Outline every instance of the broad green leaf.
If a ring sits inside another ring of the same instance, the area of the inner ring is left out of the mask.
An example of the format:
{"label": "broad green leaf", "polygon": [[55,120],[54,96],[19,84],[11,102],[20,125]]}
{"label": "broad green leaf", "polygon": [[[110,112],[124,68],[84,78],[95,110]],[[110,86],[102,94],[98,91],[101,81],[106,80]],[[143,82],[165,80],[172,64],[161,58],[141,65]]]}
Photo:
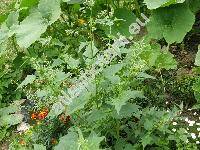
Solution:
{"label": "broad green leaf", "polygon": [[179,43],[182,42],[186,34],[191,30],[193,25],[195,21],[195,16],[188,7],[187,5],[181,4],[179,5],[172,5],[171,7],[167,7],[161,8],[154,10],[152,16],[150,17],[150,21],[147,25],[147,29],[150,37],[157,39],[166,38],[164,39],[168,42],[167,43],[171,44],[175,42]]}
{"label": "broad green leaf", "polygon": [[3,116],[8,115],[12,113],[14,113],[18,111],[20,111],[20,107],[16,105],[10,105],[10,106],[2,108],[0,108],[0,116]]}
{"label": "broad green leaf", "polygon": [[37,12],[34,12],[24,19],[16,29],[16,32],[15,30],[18,45],[23,48],[27,48],[33,43],[40,38],[41,35],[45,32],[47,28],[47,24],[46,24],[44,19],[42,17],[41,13]]}
{"label": "broad green leaf", "polygon": [[122,106],[118,116],[119,116],[120,119],[129,117],[134,116],[138,118],[139,118],[139,117],[141,113],[139,109],[141,107],[139,106],[138,105],[127,102],[126,105],[124,105]]}
{"label": "broad green leaf", "polygon": [[195,13],[200,10],[200,1],[198,0],[189,0],[189,4],[190,8],[192,11],[193,12]]}
{"label": "broad green leaf", "polygon": [[63,112],[64,112],[65,108],[61,102],[58,102],[54,103],[48,115],[50,117],[55,117],[59,115]]}
{"label": "broad green leaf", "polygon": [[55,83],[56,82],[61,82],[65,80],[68,76],[69,75],[65,74],[65,72],[60,71],[56,73]]}
{"label": "broad green leaf", "polygon": [[5,28],[1,28],[0,31],[0,44],[1,44],[6,40],[9,38],[8,33],[9,33],[9,29]]}
{"label": "broad green leaf", "polygon": [[5,115],[1,117],[0,118],[0,126],[10,126],[18,124],[21,122],[22,122],[23,118],[23,115],[19,114],[13,114],[9,115]]}
{"label": "broad green leaf", "polygon": [[78,134],[74,132],[69,132],[68,134],[60,138],[60,140],[58,144],[58,145],[55,146],[54,150],[77,150],[79,149],[78,138]]}
{"label": "broad green leaf", "polygon": [[157,79],[155,77],[143,72],[140,72],[137,76],[138,78],[151,79]]}
{"label": "broad green leaf", "polygon": [[198,48],[198,52],[197,52],[195,60],[195,64],[196,66],[200,66],[200,45]]}
{"label": "broad green leaf", "polygon": [[5,41],[14,34],[14,31],[15,27],[18,23],[19,12],[17,11],[12,11],[8,16],[4,23],[1,25],[0,32],[0,44],[4,42]]}
{"label": "broad green leaf", "polygon": [[88,141],[81,146],[85,148],[85,149],[92,150],[100,150],[99,146],[100,148],[100,142],[104,140],[105,137],[98,137],[93,131],[89,136],[86,141]]}
{"label": "broad green leaf", "polygon": [[149,143],[150,145],[153,139],[149,134],[148,134],[144,136],[141,141],[143,146],[143,150]]}
{"label": "broad green leaf", "polygon": [[7,19],[5,23],[6,23],[7,27],[10,28],[14,25],[17,25],[18,23],[19,13],[17,10],[16,12],[14,11],[9,14]]}
{"label": "broad green leaf", "polygon": [[40,144],[34,144],[34,150],[46,150],[46,147]]}
{"label": "broad green leaf", "polygon": [[84,53],[82,54],[88,58],[93,58],[96,54],[98,51],[98,50],[94,44],[94,42],[90,43],[92,42],[88,42],[88,45],[87,45]]}
{"label": "broad green leaf", "polygon": [[123,91],[120,95],[119,97],[112,99],[112,100],[111,104],[114,105],[116,110],[119,115],[120,113],[120,109],[121,111],[122,106],[126,105],[127,101],[132,98],[134,99],[137,98],[145,98],[142,93],[141,91],[133,91],[129,90],[127,91]]}
{"label": "broad green leaf", "polygon": [[[112,27],[111,34],[116,36],[118,32],[119,33],[122,35],[127,36],[127,37],[131,35],[131,33],[129,31],[129,27],[132,23],[136,22],[136,16],[132,12],[125,8],[118,8],[120,9],[116,9],[114,13],[114,18],[117,18],[118,19]],[[109,32],[109,27],[107,30],[108,34]]]}
{"label": "broad green leaf", "polygon": [[165,52],[161,52],[160,56],[159,54],[155,62],[155,67],[158,69],[162,69],[162,68],[167,70],[172,69],[176,69],[177,67],[177,63],[175,59],[172,57],[174,57],[173,54],[172,54],[168,51],[163,51]]}
{"label": "broad green leaf", "polygon": [[77,98],[76,98],[72,101],[73,102],[69,104],[68,109],[69,110],[67,110],[69,115],[75,112],[76,111],[80,110],[80,109],[84,108],[85,104],[87,104],[90,99],[91,93],[92,92],[85,92],[85,93],[81,95]]}
{"label": "broad green leaf", "polygon": [[60,0],[40,0],[39,4],[38,5],[38,9],[40,12],[43,18],[45,18],[49,21],[49,25],[50,24],[54,23],[57,19],[59,19],[61,12],[60,4]]}
{"label": "broad green leaf", "polygon": [[100,120],[105,119],[108,114],[105,113],[105,110],[92,110],[91,114],[87,117],[87,122],[89,123],[93,123]]}
{"label": "broad green leaf", "polygon": [[80,62],[77,58],[77,60],[71,57],[70,57],[67,63],[68,63],[69,67],[73,69],[77,68],[80,63]]}
{"label": "broad green leaf", "polygon": [[144,0],[144,2],[147,6],[148,9],[154,9],[164,6],[168,6],[172,4],[181,3],[182,3],[186,0]]}
{"label": "broad green leaf", "polygon": [[103,75],[106,77],[113,76],[114,75],[122,69],[123,65],[124,64],[113,64],[115,65],[111,65],[107,67],[103,70]]}
{"label": "broad green leaf", "polygon": [[33,83],[36,78],[36,76],[34,75],[27,75],[27,76],[23,82],[17,87],[17,89],[22,88],[22,87],[27,85]]}
{"label": "broad green leaf", "polygon": [[39,0],[21,0],[20,6],[21,8],[24,7],[29,7],[27,8],[35,6],[38,4]]}

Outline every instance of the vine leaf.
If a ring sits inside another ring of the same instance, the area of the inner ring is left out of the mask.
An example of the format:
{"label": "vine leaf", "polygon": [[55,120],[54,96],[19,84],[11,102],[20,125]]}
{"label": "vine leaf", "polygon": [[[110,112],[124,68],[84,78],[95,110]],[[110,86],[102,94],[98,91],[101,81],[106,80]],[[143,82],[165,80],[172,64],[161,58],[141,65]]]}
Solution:
{"label": "vine leaf", "polygon": [[152,16],[150,17],[150,21],[147,25],[147,29],[150,37],[157,39],[165,38],[166,41],[170,44],[174,43],[175,42],[180,43],[188,32],[191,30],[193,25],[195,21],[195,16],[188,7],[189,6],[183,5],[172,5],[174,6],[161,8],[154,10]]}
{"label": "vine leaf", "polygon": [[122,106],[126,105],[127,101],[132,98],[134,99],[135,98],[145,98],[142,93],[141,91],[136,91],[126,90],[128,91],[123,91],[120,95],[119,97],[112,99],[112,100],[111,104],[114,105],[116,110],[119,115],[120,113],[120,109],[121,111]]}

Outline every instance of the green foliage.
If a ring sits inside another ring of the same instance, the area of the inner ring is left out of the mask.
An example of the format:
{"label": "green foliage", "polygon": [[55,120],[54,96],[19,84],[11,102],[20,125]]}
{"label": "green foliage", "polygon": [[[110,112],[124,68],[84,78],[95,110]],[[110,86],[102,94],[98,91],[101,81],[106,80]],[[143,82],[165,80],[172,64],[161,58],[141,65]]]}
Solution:
{"label": "green foliage", "polygon": [[147,27],[149,34],[152,38],[158,39],[165,38],[166,41],[170,44],[174,43],[175,42],[179,43],[183,41],[183,39],[187,33],[188,32],[191,30],[193,25],[195,21],[195,17],[193,13],[191,11],[186,4],[181,4],[183,5],[176,5],[169,7],[156,9],[153,13],[151,17],[150,16],[150,21]]}
{"label": "green foliage", "polygon": [[[198,149],[196,142],[186,130],[183,116],[189,115],[189,119],[198,118],[199,113],[188,113],[187,108],[195,104],[198,109],[200,99],[199,52],[197,52],[195,62],[196,67],[187,68],[181,65],[178,50],[187,45],[187,37],[192,38],[197,33],[191,29],[195,23],[195,15],[200,9],[198,0],[168,0],[154,1],[146,0],[124,1],[120,0],[114,1],[109,0],[105,1],[100,0],[94,1],[66,0],[20,0],[1,25],[0,34],[0,141],[4,141],[9,135],[10,149],[26,149],[43,150],[47,149],[64,150],[89,150],[112,149],[120,150],[163,149]],[[130,25],[144,19],[138,15],[142,13],[149,17],[150,22],[145,26],[140,27],[139,35],[132,36],[129,32]],[[187,70],[187,76],[183,78],[180,72],[182,68]],[[16,134],[16,126],[25,129]],[[27,101],[15,101],[23,98]],[[23,121],[24,124],[17,125]],[[197,15],[197,23],[199,19]],[[175,43],[183,43],[179,45]]]}
{"label": "green foliage", "polygon": [[59,143],[55,148],[55,150],[66,150],[64,149],[74,150],[78,149],[87,150],[93,149],[100,150],[99,147],[101,141],[104,140],[104,137],[98,137],[95,133],[91,133],[87,138],[84,138],[80,129],[77,129],[77,131],[71,131],[66,135],[65,136],[60,138],[60,142]]}
{"label": "green foliage", "polygon": [[144,2],[147,6],[149,9],[154,9],[165,6],[169,6],[169,5],[178,3],[182,3],[186,0],[156,0],[152,2],[151,0],[144,0]]}

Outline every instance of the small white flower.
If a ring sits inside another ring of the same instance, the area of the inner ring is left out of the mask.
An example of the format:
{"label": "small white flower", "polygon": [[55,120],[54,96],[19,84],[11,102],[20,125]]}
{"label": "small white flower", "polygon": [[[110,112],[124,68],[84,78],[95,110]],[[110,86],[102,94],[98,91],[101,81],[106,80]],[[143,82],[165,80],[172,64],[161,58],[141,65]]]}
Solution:
{"label": "small white flower", "polygon": [[166,111],[169,112],[169,110]]}
{"label": "small white flower", "polygon": [[190,121],[189,119],[188,124],[189,122],[189,126],[193,126],[195,123],[195,121]]}
{"label": "small white flower", "polygon": [[200,128],[197,128],[197,131],[200,131]]}
{"label": "small white flower", "polygon": [[197,115],[196,111],[195,113],[194,111],[194,115]]}
{"label": "small white flower", "polygon": [[185,118],[185,121],[188,122],[189,121],[188,118]]}
{"label": "small white flower", "polygon": [[196,139],[196,137],[195,133],[191,133],[191,137],[194,139]]}
{"label": "small white flower", "polygon": [[171,123],[175,126],[176,124],[177,126],[177,122],[176,122]]}
{"label": "small white flower", "polygon": [[164,103],[168,104],[170,102],[167,101]]}
{"label": "small white flower", "polygon": [[196,125],[200,126],[200,123],[196,123]]}
{"label": "small white flower", "polygon": [[188,111],[191,111],[193,109],[188,109]]}
{"label": "small white flower", "polygon": [[200,133],[199,131],[198,137],[200,137]]}
{"label": "small white flower", "polygon": [[171,130],[174,132],[176,132],[176,129],[174,128]]}
{"label": "small white flower", "polygon": [[189,130],[189,128],[186,129]]}
{"label": "small white flower", "polygon": [[196,141],[196,144],[200,144],[200,142],[198,141]]}

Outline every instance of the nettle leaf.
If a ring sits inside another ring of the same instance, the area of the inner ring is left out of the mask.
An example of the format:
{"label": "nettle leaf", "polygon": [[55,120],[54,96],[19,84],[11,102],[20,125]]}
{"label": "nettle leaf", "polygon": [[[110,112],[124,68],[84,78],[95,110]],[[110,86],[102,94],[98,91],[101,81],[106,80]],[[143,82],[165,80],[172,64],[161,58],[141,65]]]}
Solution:
{"label": "nettle leaf", "polygon": [[137,105],[133,103],[134,104],[127,102],[126,105],[122,106],[118,116],[120,119],[133,116],[139,118],[141,113],[140,109],[139,111],[140,106]]}
{"label": "nettle leaf", "polygon": [[136,91],[126,90],[128,91],[123,91],[120,95],[119,97],[112,99],[112,100],[111,104],[114,105],[117,112],[119,114],[122,107],[122,106],[126,105],[127,101],[132,98],[134,99],[137,98],[145,98],[142,93],[141,91]]}
{"label": "nettle leaf", "polygon": [[16,32],[16,37],[18,45],[21,47],[27,48],[33,43],[40,38],[41,35],[45,32],[47,28],[47,24],[46,24],[44,19],[42,17],[41,13],[37,12],[34,12],[24,19],[16,29],[15,34]]}
{"label": "nettle leaf", "polygon": [[200,45],[198,48],[198,52],[197,52],[195,60],[195,64],[196,66],[200,66]]}
{"label": "nettle leaf", "polygon": [[54,103],[48,115],[49,117],[53,117],[52,118],[57,116],[61,114],[65,109],[65,108],[61,102],[57,102],[55,103]]}
{"label": "nettle leaf", "polygon": [[[157,45],[152,45],[152,48],[150,49],[143,49],[145,50],[140,53],[140,55],[141,59],[146,62],[146,64],[150,67],[154,66],[155,67],[157,68],[155,69],[165,69],[167,70],[172,69],[176,69],[177,67],[177,63],[175,59],[174,60],[174,55],[170,53],[167,49],[162,49],[161,51],[160,45],[155,44]],[[150,76],[149,78],[151,78]]]}
{"label": "nettle leaf", "polygon": [[57,19],[59,19],[61,12],[60,4],[60,0],[40,0],[40,3],[38,5],[38,9],[44,19],[45,18],[49,21],[49,25],[50,24],[54,23]]}
{"label": "nettle leaf", "polygon": [[34,150],[46,150],[46,147],[40,144],[34,144]]}
{"label": "nettle leaf", "polygon": [[90,97],[92,93],[90,92],[83,92],[85,93],[79,96],[79,97],[74,99],[72,102],[72,103],[69,104],[68,109],[69,110],[67,110],[69,115],[75,112],[76,111],[80,110],[80,109],[84,108],[85,104],[87,104],[90,99]]}
{"label": "nettle leaf", "polygon": [[69,132],[68,134],[60,138],[60,143],[59,141],[58,145],[56,145],[54,149],[57,150],[67,150],[65,149],[70,150],[77,150],[79,149],[78,138],[78,134],[74,132]]}
{"label": "nettle leaf", "polygon": [[154,9],[164,6],[168,6],[172,4],[181,3],[182,3],[186,0],[152,0],[154,1],[150,0],[144,0],[144,2],[147,6],[148,9]]}
{"label": "nettle leaf", "polygon": [[60,140],[59,144],[55,146],[55,150],[76,150],[80,149],[89,150],[99,150],[100,142],[105,138],[103,137],[98,137],[93,131],[85,140],[82,133],[79,128],[78,130],[78,134],[76,131],[71,131],[66,135],[60,138]]}
{"label": "nettle leaf", "polygon": [[88,58],[93,58],[97,53],[99,51],[96,47],[94,43],[95,42],[88,42],[84,53],[82,54]]}
{"label": "nettle leaf", "polygon": [[101,150],[99,148],[100,146],[100,142],[103,141],[105,137],[98,137],[96,133],[94,132],[92,132],[89,136],[86,141],[88,142],[84,143],[82,147],[87,148],[89,150]]}
{"label": "nettle leaf", "polygon": [[171,7],[167,7],[161,8],[154,10],[152,16],[150,17],[150,21],[147,25],[147,29],[150,37],[157,39],[165,38],[166,41],[170,44],[174,43],[175,42],[179,43],[183,41],[183,39],[187,33],[188,32],[191,30],[193,25],[195,21],[195,16],[191,11],[186,4],[181,4],[179,5],[172,5]]}
{"label": "nettle leaf", "polygon": [[155,66],[157,69],[161,69],[163,68],[167,70],[172,69],[176,69],[177,67],[177,63],[175,59],[172,57],[174,57],[173,54],[172,54],[168,51],[165,50],[164,52],[161,52],[160,56],[159,54],[155,62]]}
{"label": "nettle leaf", "polygon": [[22,87],[27,85],[33,83],[36,78],[36,76],[34,75],[27,75],[27,76],[23,82],[17,87],[17,89],[22,88]]}
{"label": "nettle leaf", "polygon": [[106,78],[110,80],[113,84],[118,84],[120,81],[120,77],[118,75],[114,75],[121,70],[123,66],[123,64],[113,64],[115,65],[111,65],[106,68],[103,70],[103,74],[105,77]]}
{"label": "nettle leaf", "polygon": [[88,115],[86,121],[87,119],[88,124],[89,122],[90,124],[100,120],[102,120],[106,118],[108,114],[106,114],[106,110],[104,109],[99,110],[95,109],[96,110],[92,110],[92,112]]}
{"label": "nettle leaf", "polygon": [[153,140],[153,138],[148,134],[144,136],[141,141],[143,146],[143,150],[149,143],[150,145]]}

